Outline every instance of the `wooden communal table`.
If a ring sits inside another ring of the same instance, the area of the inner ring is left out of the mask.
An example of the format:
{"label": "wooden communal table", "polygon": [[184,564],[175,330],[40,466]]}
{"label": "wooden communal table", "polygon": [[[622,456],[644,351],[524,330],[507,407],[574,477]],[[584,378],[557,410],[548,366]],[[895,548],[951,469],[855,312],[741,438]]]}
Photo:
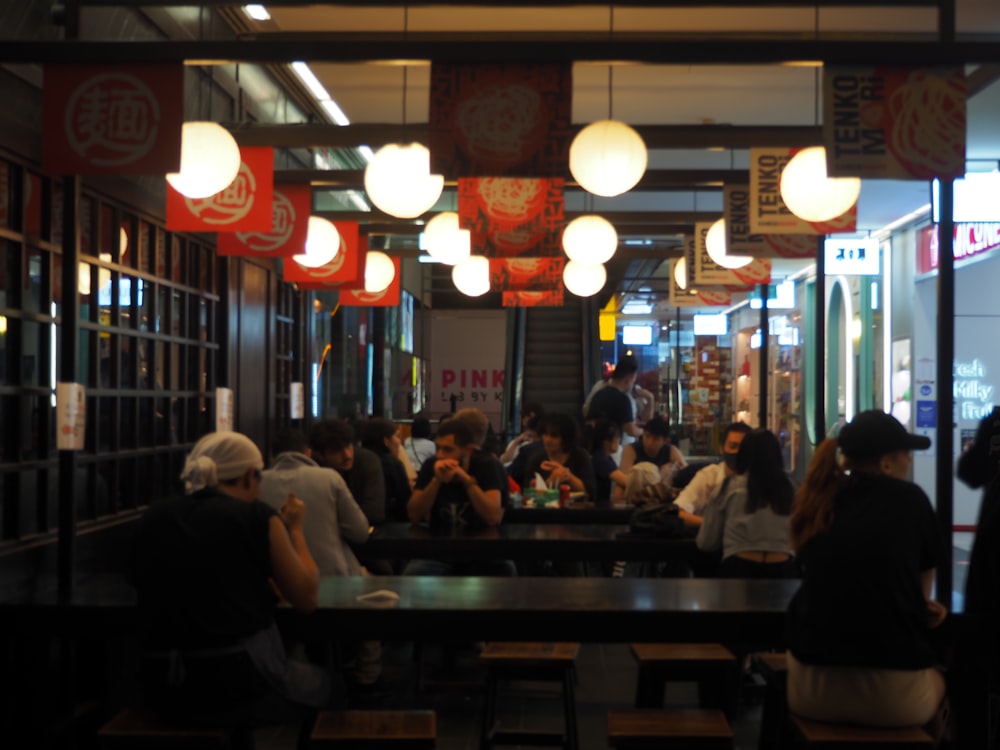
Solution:
{"label": "wooden communal table", "polygon": [[[284,607],[278,611],[278,623],[292,635],[322,639],[358,638],[456,640],[573,640],[595,642],[665,641],[686,642],[742,641],[779,646],[783,643],[785,611],[799,581],[720,579],[402,577],[323,578],[318,611],[306,617]],[[103,638],[136,630],[135,592],[121,577],[100,577],[77,585],[67,603],[59,604],[53,589],[26,591],[0,599],[0,632],[16,643],[19,637],[53,634]],[[380,591],[394,591],[399,597],[370,599],[364,595]]]}
{"label": "wooden communal table", "polygon": [[587,560],[673,561],[694,562],[703,559],[697,548],[693,537],[675,538],[660,538],[630,534],[626,525],[600,524],[558,524],[552,523],[522,524],[504,523],[496,527],[477,529],[467,527],[433,528],[419,524],[391,523],[379,527],[359,550],[367,557],[391,559],[490,560],[502,559],[523,560]]}

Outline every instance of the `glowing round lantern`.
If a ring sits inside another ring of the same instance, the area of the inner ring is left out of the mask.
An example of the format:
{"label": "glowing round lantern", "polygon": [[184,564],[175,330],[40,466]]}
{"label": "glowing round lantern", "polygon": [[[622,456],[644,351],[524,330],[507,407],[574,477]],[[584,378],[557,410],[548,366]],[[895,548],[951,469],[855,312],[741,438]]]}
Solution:
{"label": "glowing round lantern", "polygon": [[612,258],[617,249],[618,237],[613,225],[601,216],[593,215],[585,215],[572,220],[563,231],[562,243],[565,253],[570,260],[589,265],[603,264]]}
{"label": "glowing round lantern", "polygon": [[430,174],[430,153],[426,147],[418,143],[405,144],[387,144],[376,152],[365,170],[364,183],[367,196],[382,211],[398,218],[414,218],[421,215],[434,206],[443,191],[444,176]]}
{"label": "glowing round lantern", "polygon": [[334,225],[329,221],[320,217],[310,216],[308,220],[307,235],[305,246],[305,253],[292,256],[293,260],[304,267],[313,268],[322,267],[334,259],[339,251],[341,239],[338,231]]}
{"label": "glowing round lantern", "polygon": [[238,174],[242,162],[239,148],[233,136],[218,123],[205,121],[184,122],[182,133],[182,152],[179,172],[166,174],[166,179],[173,188],[188,198],[197,199],[209,197],[229,186]]}
{"label": "glowing round lantern", "polygon": [[461,293],[471,297],[481,296],[490,290],[489,260],[485,257],[479,256],[472,256],[455,265],[452,269],[452,279],[455,286]]}
{"label": "glowing round lantern", "polygon": [[612,197],[626,192],[636,185],[645,172],[648,158],[646,146],[639,134],[627,124],[614,120],[601,120],[588,125],[579,132],[570,146],[569,163],[571,174],[579,185],[589,192],[599,196]]}
{"label": "glowing round lantern", "polygon": [[580,297],[589,297],[597,293],[603,288],[607,277],[605,267],[600,264],[585,264],[572,260],[566,263],[563,273],[563,281],[567,290]]}
{"label": "glowing round lantern", "polygon": [[842,215],[854,205],[860,195],[861,181],[857,178],[831,178],[827,176],[826,156],[825,147],[811,147],[799,151],[788,163],[782,172],[780,183],[780,194],[786,206],[794,215],[808,222],[825,222]]}

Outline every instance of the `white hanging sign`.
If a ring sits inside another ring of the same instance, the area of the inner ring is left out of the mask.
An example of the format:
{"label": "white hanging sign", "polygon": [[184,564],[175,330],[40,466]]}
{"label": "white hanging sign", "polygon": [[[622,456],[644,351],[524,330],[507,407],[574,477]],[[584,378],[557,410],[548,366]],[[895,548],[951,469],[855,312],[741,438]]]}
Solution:
{"label": "white hanging sign", "polygon": [[216,423],[215,428],[217,432],[233,431],[234,425],[234,395],[232,389],[226,388],[216,388],[215,394],[216,408]]}
{"label": "white hanging sign", "polygon": [[289,397],[290,419],[300,419],[304,418],[305,406],[304,384],[301,382],[291,382],[289,392]]}
{"label": "white hanging sign", "polygon": [[57,450],[82,450],[84,446],[86,418],[85,388],[82,384],[58,382],[56,389],[57,433]]}

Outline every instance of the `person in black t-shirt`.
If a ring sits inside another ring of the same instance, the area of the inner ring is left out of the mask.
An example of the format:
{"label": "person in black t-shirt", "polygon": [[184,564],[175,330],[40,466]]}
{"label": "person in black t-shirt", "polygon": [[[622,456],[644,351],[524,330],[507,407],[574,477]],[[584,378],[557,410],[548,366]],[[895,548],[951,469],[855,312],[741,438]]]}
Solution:
{"label": "person in black t-shirt", "polygon": [[598,495],[594,499],[595,504],[601,506],[609,506],[611,503],[613,487],[624,488],[627,482],[627,475],[618,468],[613,456],[617,451],[622,437],[618,425],[608,419],[600,419],[588,426],[586,433]]}
{"label": "person in black t-shirt", "polygon": [[[496,458],[478,449],[470,429],[462,420],[452,419],[440,426],[436,438],[437,453],[434,460],[428,460],[421,468],[407,509],[410,520],[415,523],[428,521],[432,527],[489,527],[499,525],[503,515],[501,488],[507,481]],[[441,560],[411,560],[403,575],[512,575],[516,569],[510,561],[485,561],[465,562]]]}
{"label": "person in black t-shirt", "polygon": [[[803,570],[802,585],[790,604],[788,620],[788,705],[794,713],[817,720],[879,726],[926,725],[940,738],[945,686],[929,631],[942,623],[948,611],[930,597],[935,569],[942,561],[940,536],[930,501],[920,488],[907,480],[912,463],[912,450],[929,448],[929,438],[910,434],[895,418],[879,411],[865,411],[842,429],[838,438],[824,441],[817,449],[797,496],[791,523],[791,538]],[[844,460],[838,461],[838,444]]]}

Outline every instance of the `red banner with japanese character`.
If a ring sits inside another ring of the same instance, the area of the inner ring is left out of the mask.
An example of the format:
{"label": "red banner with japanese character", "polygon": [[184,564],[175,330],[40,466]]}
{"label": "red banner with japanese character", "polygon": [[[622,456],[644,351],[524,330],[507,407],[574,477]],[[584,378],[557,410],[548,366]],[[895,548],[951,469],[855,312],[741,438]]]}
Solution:
{"label": "red banner with japanese character", "polygon": [[166,227],[172,231],[225,232],[267,232],[271,230],[273,221],[272,207],[274,163],[273,147],[240,147],[242,163],[239,172],[231,184],[217,194],[201,199],[187,198],[167,183]]}
{"label": "red banner with japanese character", "polygon": [[287,257],[304,252],[308,228],[308,220],[311,213],[311,187],[307,185],[282,185],[274,187],[271,205],[271,228],[269,232],[219,232],[217,249],[218,255],[234,255],[268,257]]}
{"label": "red banner with japanese character", "polygon": [[564,288],[534,291],[504,291],[502,297],[502,307],[558,307],[564,305]]}
{"label": "red banner with japanese character", "polygon": [[394,274],[393,281],[386,290],[376,293],[367,292],[362,289],[350,290],[341,290],[339,297],[339,303],[344,306],[386,307],[399,306],[401,299],[401,259],[393,256]]}
{"label": "red banner with japanese character", "polygon": [[179,170],[183,119],[183,66],[179,64],[161,65],[102,66],[98,65],[46,65],[44,72],[42,136],[44,170],[52,175],[135,174],[164,174]]}
{"label": "red banner with japanese character", "polygon": [[364,257],[367,252],[367,237],[359,236],[359,226],[357,222],[338,222],[333,222],[340,236],[340,247],[335,257],[325,265],[314,268],[304,267],[291,258],[285,260],[283,268],[284,281],[300,283],[317,283],[329,288],[340,288],[363,285],[364,281]]}
{"label": "red banner with japanese character", "polygon": [[472,231],[472,246],[476,252],[487,257],[554,256],[562,255],[561,238],[564,225],[563,179],[495,178],[459,178],[458,183],[458,208],[460,227]]}
{"label": "red banner with japanese character", "polygon": [[538,258],[493,258],[489,259],[491,289],[506,291],[520,291],[549,290],[557,287],[561,288],[563,271],[567,260],[567,257],[542,257]]}
{"label": "red banner with japanese character", "polygon": [[559,176],[565,173],[571,135],[571,115],[572,69],[570,64],[500,64],[434,63],[432,67],[429,115],[429,146],[432,157],[431,171],[448,177],[500,175]]}

